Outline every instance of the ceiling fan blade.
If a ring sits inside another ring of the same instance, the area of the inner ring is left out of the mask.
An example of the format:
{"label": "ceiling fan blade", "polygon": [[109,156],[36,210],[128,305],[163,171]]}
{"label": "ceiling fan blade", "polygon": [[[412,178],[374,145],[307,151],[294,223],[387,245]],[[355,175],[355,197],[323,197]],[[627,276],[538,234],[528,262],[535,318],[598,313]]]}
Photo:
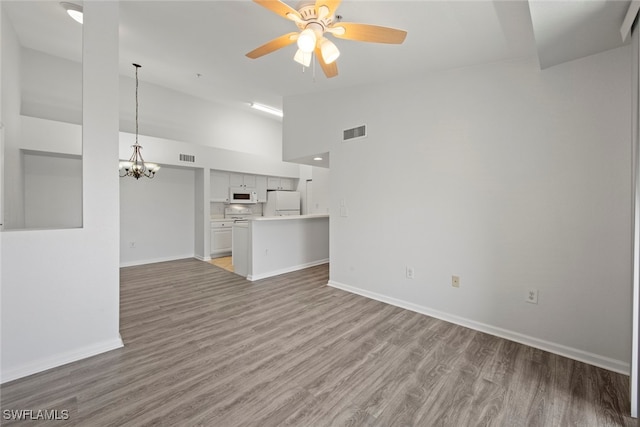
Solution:
{"label": "ceiling fan blade", "polygon": [[337,61],[333,61],[331,64],[327,64],[324,62],[320,48],[315,48],[315,54],[323,71],[327,78],[331,78],[338,75]]}
{"label": "ceiling fan blade", "polygon": [[284,18],[289,19],[288,14],[292,14],[294,18],[295,17],[301,19],[299,12],[281,1],[277,0],[252,0],[256,3],[268,9]]}
{"label": "ceiling fan blade", "polygon": [[329,16],[335,13],[341,2],[341,0],[316,0],[315,6],[315,10],[316,10],[318,14],[321,14],[321,7],[324,6],[326,7],[328,11],[326,15],[320,16],[320,18],[324,18],[325,16]]}
{"label": "ceiling fan blade", "polygon": [[261,46],[246,54],[246,56],[252,59],[255,59],[279,49],[289,45],[295,42],[299,33],[293,32],[281,36],[277,38],[272,40]]}
{"label": "ceiling fan blade", "polygon": [[344,39],[368,42],[396,44],[401,44],[405,39],[407,32],[403,30],[366,24],[342,22],[340,22],[326,29],[336,37]]}

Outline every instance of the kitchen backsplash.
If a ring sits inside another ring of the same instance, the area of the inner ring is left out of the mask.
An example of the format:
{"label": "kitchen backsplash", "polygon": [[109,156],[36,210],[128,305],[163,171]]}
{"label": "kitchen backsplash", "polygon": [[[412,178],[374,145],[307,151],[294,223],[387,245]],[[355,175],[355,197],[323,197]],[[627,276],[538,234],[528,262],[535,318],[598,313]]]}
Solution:
{"label": "kitchen backsplash", "polygon": [[263,203],[252,204],[232,205],[226,204],[222,202],[210,202],[210,212],[211,218],[224,218],[225,207],[226,208],[237,206],[243,209],[249,208],[253,214],[258,215],[263,215]]}

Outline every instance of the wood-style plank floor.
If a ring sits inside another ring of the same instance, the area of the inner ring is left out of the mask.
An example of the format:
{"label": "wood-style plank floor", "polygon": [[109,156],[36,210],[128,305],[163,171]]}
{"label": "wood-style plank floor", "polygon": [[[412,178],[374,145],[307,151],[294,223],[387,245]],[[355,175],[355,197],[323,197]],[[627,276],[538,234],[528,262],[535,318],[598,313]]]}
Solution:
{"label": "wood-style plank floor", "polygon": [[224,269],[231,272],[234,272],[234,270],[232,262],[232,257],[230,256],[227,256],[223,257],[215,258],[210,261],[209,262],[214,265]]}
{"label": "wood-style plank floor", "polygon": [[[628,377],[328,287],[328,267],[324,265],[251,283],[210,263],[189,259],[121,269],[121,332],[126,347],[2,385],[2,410],[69,410],[69,420],[50,424],[82,426],[285,426],[635,426],[629,414]],[[49,425],[44,420],[20,425]]]}

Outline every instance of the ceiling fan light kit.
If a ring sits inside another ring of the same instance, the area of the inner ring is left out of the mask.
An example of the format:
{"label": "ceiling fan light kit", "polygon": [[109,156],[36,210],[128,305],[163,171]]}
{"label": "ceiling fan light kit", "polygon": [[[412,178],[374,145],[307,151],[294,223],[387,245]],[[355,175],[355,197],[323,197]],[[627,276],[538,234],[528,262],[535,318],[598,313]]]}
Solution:
{"label": "ceiling fan light kit", "polygon": [[294,57],[294,61],[295,61],[302,65],[306,67],[310,67],[313,52],[304,52],[303,50],[299,49],[298,49]]}
{"label": "ceiling fan light kit", "polygon": [[323,60],[326,64],[330,64],[336,60],[340,56],[340,52],[335,44],[328,39],[322,36],[322,39],[317,43],[321,51]]}
{"label": "ceiling fan light kit", "polygon": [[336,18],[336,11],[342,0],[327,0],[303,1],[296,10],[279,0],[252,0],[260,5],[286,19],[293,21],[301,32],[289,33],[272,40],[245,55],[253,60],[296,42],[298,49],[293,59],[307,68],[310,64],[314,53],[327,78],[335,77],[338,73],[336,61],[340,54],[337,46],[323,35],[327,33],[339,38],[358,41],[393,44],[402,44],[407,35],[406,31],[387,27],[355,23],[345,23]]}
{"label": "ceiling fan light kit", "polygon": [[297,42],[298,48],[305,53],[312,53],[316,45],[317,41],[316,31],[312,28],[307,28],[302,31],[298,37]]}

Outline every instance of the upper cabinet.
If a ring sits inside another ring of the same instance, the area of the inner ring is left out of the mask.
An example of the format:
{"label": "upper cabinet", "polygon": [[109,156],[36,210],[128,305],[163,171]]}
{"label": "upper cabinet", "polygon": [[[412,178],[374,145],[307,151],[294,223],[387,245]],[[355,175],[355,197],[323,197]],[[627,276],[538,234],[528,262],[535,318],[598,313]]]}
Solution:
{"label": "upper cabinet", "polygon": [[210,202],[220,202],[229,203],[229,189],[235,187],[255,188],[258,203],[265,203],[267,200],[267,190],[295,190],[295,179],[290,178],[261,176],[212,170],[210,174],[211,180],[211,193]]}
{"label": "upper cabinet", "polygon": [[256,188],[256,175],[249,175],[234,173],[229,173],[230,183],[230,187],[247,187]]}
{"label": "upper cabinet", "polygon": [[294,186],[293,179],[289,178],[272,177],[268,177],[267,184],[267,190],[294,190]]}
{"label": "upper cabinet", "polygon": [[229,202],[230,174],[216,171],[212,171],[210,177],[211,175],[211,202]]}

